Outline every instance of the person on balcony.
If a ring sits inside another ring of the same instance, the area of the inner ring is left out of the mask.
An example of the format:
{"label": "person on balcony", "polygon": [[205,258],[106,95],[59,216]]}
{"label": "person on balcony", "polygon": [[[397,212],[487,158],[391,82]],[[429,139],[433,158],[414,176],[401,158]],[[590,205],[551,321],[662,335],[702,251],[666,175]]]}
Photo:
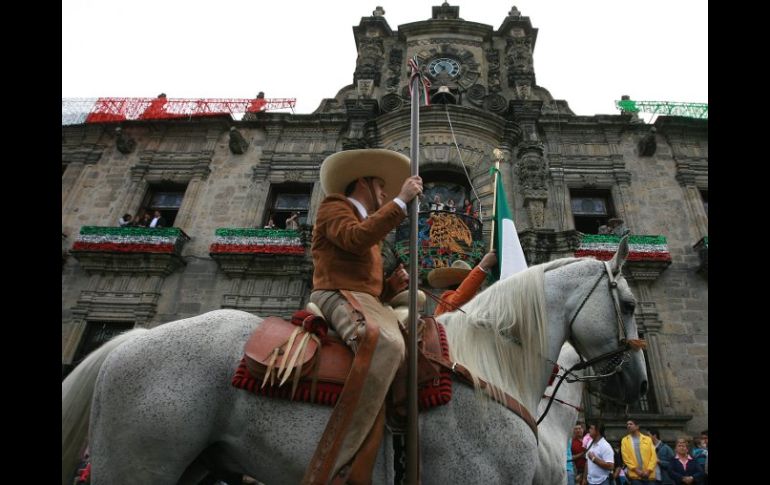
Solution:
{"label": "person on balcony", "polygon": [[430,206],[430,210],[433,211],[439,211],[444,209],[444,205],[441,200],[441,198],[439,194],[435,194],[433,200],[433,201]]}
{"label": "person on balcony", "polygon": [[118,222],[120,227],[126,227],[130,226],[132,219],[132,218],[131,214],[126,213],[120,218]]}
{"label": "person on balcony", "polygon": [[429,285],[434,288],[451,288],[441,294],[441,301],[436,308],[434,316],[450,311],[454,311],[474,297],[492,268],[498,263],[496,252],[490,251],[484,256],[476,267],[472,269],[468,263],[462,260],[455,260],[450,267],[436,268],[430,271],[428,275]]}
{"label": "person on balcony", "polygon": [[299,228],[299,213],[295,211],[292,214],[286,221],[286,229],[289,230],[298,230]]}
{"label": "person on balcony", "polygon": [[612,218],[608,220],[609,234],[619,236],[623,236],[629,233],[630,231],[625,225],[623,219],[619,218]]}
{"label": "person on balcony", "polygon": [[463,203],[462,213],[467,216],[472,216],[474,211],[473,210],[473,205],[469,199],[464,199],[464,205]]}
{"label": "person on balcony", "polygon": [[153,228],[162,228],[167,226],[166,220],[161,214],[160,210],[155,210],[154,215],[149,224],[148,227]]}

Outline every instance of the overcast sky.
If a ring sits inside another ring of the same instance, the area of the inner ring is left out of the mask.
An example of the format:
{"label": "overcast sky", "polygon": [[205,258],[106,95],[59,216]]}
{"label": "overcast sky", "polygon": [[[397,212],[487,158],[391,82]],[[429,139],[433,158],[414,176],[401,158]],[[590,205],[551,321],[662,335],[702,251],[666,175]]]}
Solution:
{"label": "overcast sky", "polygon": [[[352,83],[357,55],[352,28],[379,5],[385,9],[385,18],[393,31],[400,25],[431,18],[431,6],[440,5],[443,0],[270,0],[62,0],[62,97],[154,97],[162,91],[172,98],[253,98],[261,90],[269,98],[296,97],[296,113],[313,113],[323,98],[334,97],[341,88]],[[490,25],[497,31],[513,4],[539,29],[534,55],[536,82],[558,99],[565,99],[578,115],[617,113],[614,102],[626,93],[633,99],[708,103],[708,27],[707,0],[457,0],[449,3],[460,7],[461,19]]]}

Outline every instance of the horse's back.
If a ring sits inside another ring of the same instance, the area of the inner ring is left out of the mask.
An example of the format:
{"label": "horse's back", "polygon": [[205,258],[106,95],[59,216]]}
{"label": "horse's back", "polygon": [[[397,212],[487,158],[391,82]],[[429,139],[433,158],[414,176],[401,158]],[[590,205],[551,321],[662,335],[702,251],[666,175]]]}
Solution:
{"label": "horse's back", "polygon": [[[178,477],[187,465],[210,443],[212,436],[227,418],[237,390],[230,385],[230,380],[243,352],[243,344],[261,319],[249,313],[233,310],[218,310],[194,317],[165,324],[139,335],[115,349],[105,361],[96,382],[91,421],[91,450],[94,478],[103,483],[130,483],[133,479],[165,483],[170,476]],[[183,459],[170,459],[170,453]]]}

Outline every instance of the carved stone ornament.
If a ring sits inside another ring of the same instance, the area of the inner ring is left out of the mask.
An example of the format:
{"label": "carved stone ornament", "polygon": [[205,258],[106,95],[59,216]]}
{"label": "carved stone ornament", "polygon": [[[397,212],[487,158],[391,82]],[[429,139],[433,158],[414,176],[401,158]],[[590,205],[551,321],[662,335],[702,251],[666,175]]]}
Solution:
{"label": "carved stone ornament", "polygon": [[230,151],[234,154],[243,154],[248,149],[249,144],[242,135],[235,127],[231,127],[229,135],[229,145]]}
{"label": "carved stone ornament", "polygon": [[116,134],[116,146],[119,152],[124,154],[128,154],[132,152],[136,146],[136,142],[134,139],[123,133],[121,128],[118,126],[115,130]]}
{"label": "carved stone ornament", "polygon": [[656,142],[656,127],[651,127],[649,133],[642,138],[639,142],[638,148],[640,156],[650,156],[654,155],[657,147]]}
{"label": "carved stone ornament", "polygon": [[531,227],[536,229],[543,228],[544,224],[544,218],[545,200],[541,199],[530,199],[525,202],[525,205]]}
{"label": "carved stone ornament", "polygon": [[537,144],[533,146],[520,147],[518,154],[520,160],[516,166],[516,170],[520,185],[525,191],[530,190],[542,191],[546,189],[546,181],[547,173],[544,159],[542,156],[542,149]]}

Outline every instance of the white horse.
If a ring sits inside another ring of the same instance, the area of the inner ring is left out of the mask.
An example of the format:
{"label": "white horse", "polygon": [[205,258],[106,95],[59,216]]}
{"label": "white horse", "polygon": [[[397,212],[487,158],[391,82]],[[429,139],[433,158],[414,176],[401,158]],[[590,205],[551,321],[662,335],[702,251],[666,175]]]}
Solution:
{"label": "white horse", "polygon": [[[550,485],[566,483],[566,452],[578,414],[584,386],[583,381],[569,382],[571,377],[567,377],[559,387],[554,400],[546,416],[538,427],[540,440],[538,450],[539,460],[533,481],[533,485]],[[557,363],[560,367],[560,375],[580,361],[578,353],[569,343],[565,343],[562,347]],[[558,381],[558,377],[553,383],[546,388],[544,395],[538,406],[538,417],[544,414]],[[584,371],[576,371],[576,375],[582,375]]]}
{"label": "white horse", "polygon": [[[237,310],[219,310],[142,331],[132,331],[96,351],[62,383],[62,484],[68,484],[76,464],[78,447],[85,441],[85,418],[91,403],[89,438],[93,484],[157,484],[196,483],[209,469],[248,474],[269,485],[299,483],[331,412],[329,407],[253,396],[229,384],[243,351],[244,343],[261,318]],[[453,358],[512,396],[534,414],[552,368],[545,359],[554,360],[568,337],[587,360],[621,348],[621,339],[638,339],[633,314],[634,298],[619,271],[628,249],[625,239],[610,264],[590,259],[569,258],[537,266],[491,286],[463,307],[465,313],[455,312],[440,316],[446,327]],[[420,415],[422,483],[531,483],[538,459],[536,435],[521,418],[467,386],[455,384],[451,403]],[[641,352],[628,353],[622,371],[617,375],[616,397],[632,403],[646,392],[646,370]],[[393,483],[393,455],[390,436],[386,434],[374,469],[373,484]],[[88,384],[95,381],[93,400],[88,399]],[[618,282],[614,298],[608,280]]]}

